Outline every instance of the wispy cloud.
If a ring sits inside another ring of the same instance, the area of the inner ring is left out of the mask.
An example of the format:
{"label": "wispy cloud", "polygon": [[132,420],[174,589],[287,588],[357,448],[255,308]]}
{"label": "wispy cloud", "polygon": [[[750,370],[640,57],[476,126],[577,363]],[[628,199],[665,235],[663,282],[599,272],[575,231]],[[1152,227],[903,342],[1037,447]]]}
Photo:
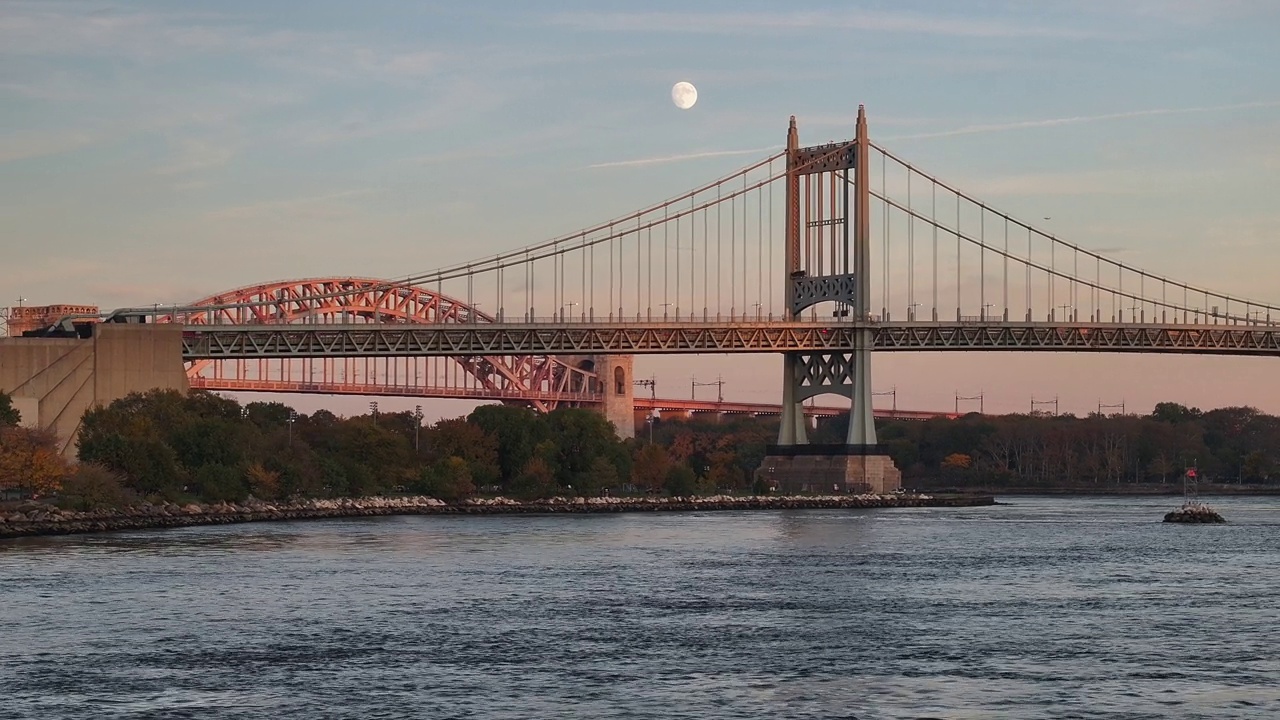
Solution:
{"label": "wispy cloud", "polygon": [[198,139],[179,139],[173,159],[168,163],[154,170],[157,175],[184,175],[223,166],[229,162],[235,154],[231,146]]}
{"label": "wispy cloud", "polygon": [[708,151],[634,159],[628,160],[599,163],[586,166],[586,169],[644,166],[672,163],[707,158],[748,155],[776,151],[783,146],[771,146],[762,148],[729,150]]}
{"label": "wispy cloud", "polygon": [[207,213],[206,218],[215,220],[246,219],[260,219],[266,217],[293,217],[304,215],[328,217],[339,214],[339,209],[348,205],[347,201],[353,198],[375,195],[377,190],[370,188],[363,188],[305,197],[266,201],[224,208]]}
{"label": "wispy cloud", "polygon": [[954,15],[911,13],[856,9],[827,12],[695,13],[565,13],[553,16],[549,22],[556,25],[592,31],[708,34],[802,32],[821,30],[844,30],[982,38],[1044,38],[1081,39],[1099,37],[1099,33],[1064,26],[1020,24],[1003,19],[962,17]]}
{"label": "wispy cloud", "polygon": [[1177,108],[1158,108],[1085,116],[1078,116],[988,124],[971,125],[950,130],[888,137],[884,140],[906,140],[939,138],[977,134],[995,133],[1018,130],[1064,126],[1106,121],[1148,117],[1221,112],[1255,109],[1280,108],[1280,100],[1268,100],[1224,105]]}
{"label": "wispy cloud", "polygon": [[96,140],[91,133],[82,131],[65,131],[63,132],[31,132],[0,136],[0,164],[33,158],[57,155],[77,150],[92,144]]}
{"label": "wispy cloud", "polygon": [[964,183],[963,188],[979,197],[1052,196],[1056,197],[1088,195],[1149,195],[1182,191],[1212,177],[1212,173],[1128,168],[1024,174],[972,179]]}

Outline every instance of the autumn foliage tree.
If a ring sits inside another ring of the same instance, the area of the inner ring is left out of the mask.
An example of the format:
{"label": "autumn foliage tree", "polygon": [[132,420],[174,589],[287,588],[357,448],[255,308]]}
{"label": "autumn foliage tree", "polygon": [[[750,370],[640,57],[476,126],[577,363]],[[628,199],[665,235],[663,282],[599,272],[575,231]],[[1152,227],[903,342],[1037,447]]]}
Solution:
{"label": "autumn foliage tree", "polygon": [[52,431],[18,427],[2,427],[0,431],[0,490],[16,490],[25,491],[37,496],[55,493],[60,489],[62,480],[69,473],[69,466],[59,453],[56,436]]}

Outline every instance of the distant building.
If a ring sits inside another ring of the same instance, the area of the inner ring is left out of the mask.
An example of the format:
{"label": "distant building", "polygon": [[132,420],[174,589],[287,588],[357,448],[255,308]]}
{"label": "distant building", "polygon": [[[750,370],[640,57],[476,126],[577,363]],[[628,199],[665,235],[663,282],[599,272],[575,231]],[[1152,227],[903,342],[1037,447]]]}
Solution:
{"label": "distant building", "polygon": [[[7,322],[7,332],[10,337],[20,337],[24,332],[52,325],[62,318],[71,315],[96,315],[100,312],[98,306],[82,305],[50,305],[48,306],[22,306],[9,308]],[[79,322],[90,321],[86,318]]]}

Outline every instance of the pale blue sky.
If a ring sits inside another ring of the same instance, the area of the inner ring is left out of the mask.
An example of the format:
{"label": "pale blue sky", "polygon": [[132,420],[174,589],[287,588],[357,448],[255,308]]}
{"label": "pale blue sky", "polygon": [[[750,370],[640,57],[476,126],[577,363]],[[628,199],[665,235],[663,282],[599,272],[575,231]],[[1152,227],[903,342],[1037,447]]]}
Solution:
{"label": "pale blue sky", "polygon": [[[338,274],[396,276],[545,239],[670,196],[739,167],[783,141],[788,115],[798,115],[805,143],[848,137],[858,103],[867,104],[874,138],[918,165],[1023,218],[1053,217],[1049,229],[1084,246],[1109,249],[1133,264],[1237,294],[1280,302],[1274,280],[1280,224],[1280,4],[1267,0],[917,2],[362,2],[0,2],[0,289],[2,304],[72,302],[111,306],[180,302],[260,280]],[[1068,394],[1066,375],[1109,375],[1102,358],[1007,358],[1011,369],[987,376],[990,360],[891,356],[877,365],[877,384],[908,386],[900,405],[950,406],[953,384],[963,392],[1001,384],[1008,409],[1020,409],[1028,392]],[[1250,401],[1280,413],[1273,362],[1171,359],[1170,374],[1201,367],[1239,383],[1187,399],[1208,405]],[[709,357],[696,372],[741,377],[739,397],[760,400],[773,393],[774,359],[726,362]],[[1156,365],[1140,364],[1114,387],[1077,389],[1077,410],[1094,405],[1094,394],[1125,394]],[[699,86],[699,105],[685,113],[672,107],[668,88],[682,78]],[[1199,390],[1192,379],[1141,387],[1141,401]],[[671,373],[671,392],[687,392],[687,369],[673,361],[651,361],[642,371]],[[770,379],[763,387],[747,379],[757,371]],[[679,162],[629,162],[700,155]]]}

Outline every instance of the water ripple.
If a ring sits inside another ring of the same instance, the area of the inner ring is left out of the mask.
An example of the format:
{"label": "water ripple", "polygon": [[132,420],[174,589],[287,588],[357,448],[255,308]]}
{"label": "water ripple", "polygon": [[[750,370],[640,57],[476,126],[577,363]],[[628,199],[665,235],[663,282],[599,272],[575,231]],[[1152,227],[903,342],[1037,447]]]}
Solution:
{"label": "water ripple", "polygon": [[994,508],[599,516],[401,517],[210,527],[0,542],[0,718],[918,718],[1254,718],[1280,714],[1280,668],[1274,579],[1280,569],[1280,499],[1234,498],[1215,502],[1232,522],[1225,526],[1186,528],[1158,523],[1169,499],[1015,499]]}

